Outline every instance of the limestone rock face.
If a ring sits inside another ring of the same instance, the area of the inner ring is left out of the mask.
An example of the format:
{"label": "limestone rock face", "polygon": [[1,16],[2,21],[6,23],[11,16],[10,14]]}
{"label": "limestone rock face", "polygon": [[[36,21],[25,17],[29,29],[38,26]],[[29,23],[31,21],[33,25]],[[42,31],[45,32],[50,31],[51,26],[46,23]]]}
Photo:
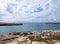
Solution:
{"label": "limestone rock face", "polygon": [[5,43],[8,44],[20,44],[17,42],[11,42],[9,43]]}
{"label": "limestone rock face", "polygon": [[60,42],[56,42],[53,44],[60,44]]}
{"label": "limestone rock face", "polygon": [[25,37],[21,37],[19,38],[18,38],[12,41],[13,42],[5,43],[8,44],[30,44],[31,42],[31,40],[29,38]]}
{"label": "limestone rock face", "polygon": [[44,42],[39,42],[33,41],[32,44],[47,44]]}

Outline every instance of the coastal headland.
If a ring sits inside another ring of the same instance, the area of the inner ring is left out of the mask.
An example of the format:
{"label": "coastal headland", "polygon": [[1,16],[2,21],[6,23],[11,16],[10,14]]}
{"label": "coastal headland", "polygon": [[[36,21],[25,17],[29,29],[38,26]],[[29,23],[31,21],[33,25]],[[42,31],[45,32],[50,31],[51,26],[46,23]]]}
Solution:
{"label": "coastal headland", "polygon": [[0,23],[0,26],[11,26],[20,25],[24,25],[21,23]]}
{"label": "coastal headland", "polygon": [[1,35],[0,36],[0,44],[60,44],[60,30],[42,30],[38,31],[28,32],[14,32]]}

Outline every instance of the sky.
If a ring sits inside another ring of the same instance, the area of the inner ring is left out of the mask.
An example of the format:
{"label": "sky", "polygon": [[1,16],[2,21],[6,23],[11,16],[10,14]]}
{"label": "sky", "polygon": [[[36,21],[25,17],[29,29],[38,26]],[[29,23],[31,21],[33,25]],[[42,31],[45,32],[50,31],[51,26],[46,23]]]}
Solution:
{"label": "sky", "polygon": [[0,0],[0,22],[60,22],[60,0]]}

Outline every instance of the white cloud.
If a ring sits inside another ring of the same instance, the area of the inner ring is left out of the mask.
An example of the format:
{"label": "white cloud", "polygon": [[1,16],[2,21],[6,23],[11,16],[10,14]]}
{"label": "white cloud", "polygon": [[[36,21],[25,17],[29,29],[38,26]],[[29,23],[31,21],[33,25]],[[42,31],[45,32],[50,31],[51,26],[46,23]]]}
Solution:
{"label": "white cloud", "polygon": [[[51,21],[56,22],[54,21],[59,20],[58,17],[60,13],[60,9],[59,6],[60,8],[60,3],[56,3],[55,0],[37,0],[39,1],[35,0],[0,0],[0,12],[4,14],[4,15],[1,19],[1,21],[6,22],[20,22],[25,21],[34,22],[38,21],[39,22],[44,22],[48,21],[49,22]],[[47,14],[50,13],[52,14]],[[58,2],[59,2],[59,1],[58,0]],[[3,4],[2,5],[2,3],[3,3]],[[13,5],[12,6],[12,4],[13,4]],[[38,19],[38,17],[39,17],[39,18]],[[42,17],[42,18],[41,19],[41,17]]]}

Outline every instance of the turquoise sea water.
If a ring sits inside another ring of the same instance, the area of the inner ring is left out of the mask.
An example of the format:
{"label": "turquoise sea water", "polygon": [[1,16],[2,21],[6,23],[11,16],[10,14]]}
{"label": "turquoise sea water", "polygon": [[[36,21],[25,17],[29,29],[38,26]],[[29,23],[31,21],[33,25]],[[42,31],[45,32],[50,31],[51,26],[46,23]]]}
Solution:
{"label": "turquoise sea water", "polygon": [[3,34],[11,32],[19,32],[24,31],[22,32],[27,31],[33,31],[46,30],[59,30],[60,28],[60,24],[45,24],[41,23],[43,24],[39,23],[24,23],[26,24],[15,26],[0,26],[0,34]]}

